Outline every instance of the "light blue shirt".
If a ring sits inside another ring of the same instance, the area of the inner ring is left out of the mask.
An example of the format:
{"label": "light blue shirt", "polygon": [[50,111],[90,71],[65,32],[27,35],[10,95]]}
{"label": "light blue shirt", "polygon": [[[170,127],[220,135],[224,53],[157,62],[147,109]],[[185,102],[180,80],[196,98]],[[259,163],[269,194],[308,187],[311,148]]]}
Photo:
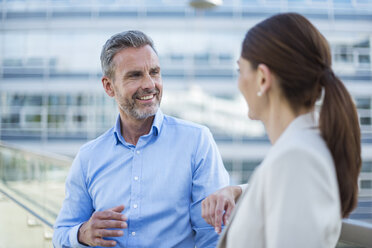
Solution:
{"label": "light blue shirt", "polygon": [[66,181],[66,196],[54,227],[53,243],[55,247],[87,247],[78,243],[77,234],[80,225],[87,221],[95,211],[102,211],[122,204],[126,207],[123,212],[128,218],[128,228],[124,230],[124,236],[109,238],[117,241],[117,247],[216,247],[218,237],[213,228],[204,221],[201,216],[201,202],[204,198],[218,189],[229,184],[229,177],[223,165],[220,154],[209,130],[205,127],[164,115],[159,109],[155,117],[149,134],[140,137],[136,146],[127,143],[121,135],[120,115],[117,119],[115,126],[99,137],[83,146],[75,158]]}

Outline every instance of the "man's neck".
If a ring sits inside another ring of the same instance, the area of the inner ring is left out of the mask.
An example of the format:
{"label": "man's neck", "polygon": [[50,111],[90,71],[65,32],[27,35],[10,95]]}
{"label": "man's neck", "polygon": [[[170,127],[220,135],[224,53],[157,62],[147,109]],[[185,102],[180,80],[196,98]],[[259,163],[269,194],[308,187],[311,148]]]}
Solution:
{"label": "man's neck", "polygon": [[121,131],[122,136],[124,137],[125,141],[136,146],[137,143],[140,137],[144,135],[149,133],[155,116],[151,116],[145,119],[135,119],[127,115],[121,111],[120,110]]}

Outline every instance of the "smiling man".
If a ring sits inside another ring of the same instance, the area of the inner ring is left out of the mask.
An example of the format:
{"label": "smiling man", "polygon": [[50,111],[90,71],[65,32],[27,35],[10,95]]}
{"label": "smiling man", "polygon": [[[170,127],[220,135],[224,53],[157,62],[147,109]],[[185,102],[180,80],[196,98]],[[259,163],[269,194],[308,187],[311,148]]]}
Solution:
{"label": "smiling man", "polygon": [[201,218],[201,203],[204,198],[218,189],[228,185],[228,175],[223,166],[221,158],[210,131],[205,127],[164,115],[159,108],[162,96],[162,82],[160,64],[151,39],[140,31],[127,31],[113,36],[105,43],[101,55],[101,61],[103,73],[102,84],[107,95],[115,99],[119,109],[119,114],[115,125],[105,133],[82,147],[73,162],[66,183],[66,197],[54,227],[53,243],[55,247],[85,247],[90,246],[111,247],[216,247],[218,236],[211,227]]}

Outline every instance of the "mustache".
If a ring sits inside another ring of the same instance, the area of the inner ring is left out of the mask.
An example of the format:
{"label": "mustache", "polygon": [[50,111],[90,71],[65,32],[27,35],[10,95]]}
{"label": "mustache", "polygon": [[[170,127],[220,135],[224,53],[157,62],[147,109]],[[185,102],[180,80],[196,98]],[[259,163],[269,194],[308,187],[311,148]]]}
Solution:
{"label": "mustache", "polygon": [[132,97],[134,99],[139,98],[144,95],[154,94],[158,95],[160,92],[160,90],[156,87],[152,89],[144,89],[146,90],[139,89],[136,91]]}

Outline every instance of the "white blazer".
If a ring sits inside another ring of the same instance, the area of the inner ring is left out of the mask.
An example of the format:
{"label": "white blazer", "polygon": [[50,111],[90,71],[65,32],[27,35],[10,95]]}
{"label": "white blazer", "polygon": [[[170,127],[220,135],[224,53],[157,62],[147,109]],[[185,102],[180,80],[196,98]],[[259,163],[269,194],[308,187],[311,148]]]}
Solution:
{"label": "white blazer", "polygon": [[312,248],[335,247],[339,237],[342,223],[339,193],[337,179],[332,157],[329,150],[321,136],[314,117],[314,112],[297,117],[281,135],[264,160],[257,168],[253,174],[248,187],[240,198],[228,225],[221,235],[218,247],[226,247],[237,248],[241,247],[254,248]]}

